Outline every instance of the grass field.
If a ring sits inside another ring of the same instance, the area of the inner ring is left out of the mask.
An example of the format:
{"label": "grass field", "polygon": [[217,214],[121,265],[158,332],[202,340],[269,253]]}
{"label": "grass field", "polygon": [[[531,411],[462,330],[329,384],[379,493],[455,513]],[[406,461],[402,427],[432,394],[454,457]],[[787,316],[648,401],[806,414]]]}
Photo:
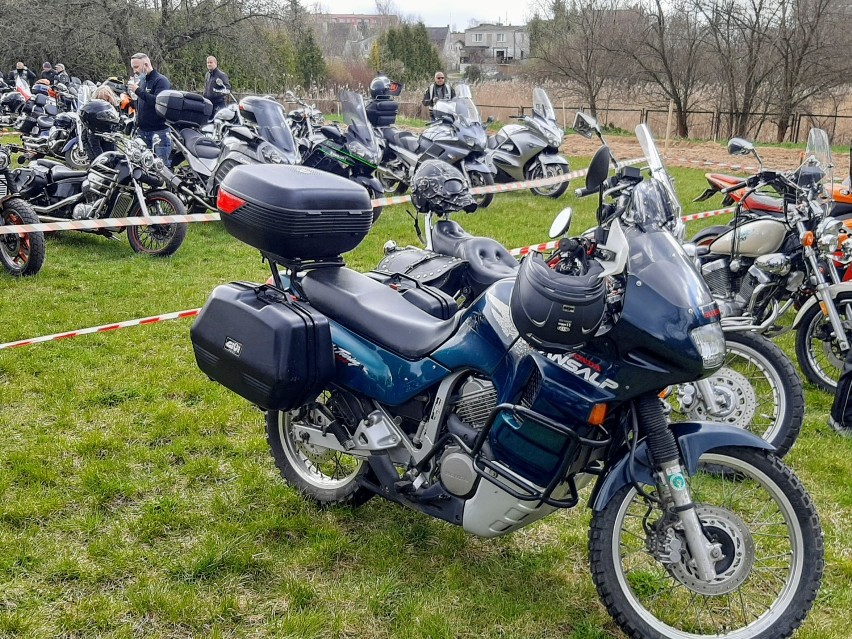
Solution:
{"label": "grass field", "polygon": [[[506,538],[487,541],[468,536],[460,529],[377,499],[358,509],[318,510],[282,483],[266,447],[261,412],[201,375],[195,364],[188,336],[189,319],[0,351],[0,495],[0,637],[278,637],[401,638],[476,637],[597,639],[622,636],[601,606],[587,571],[588,510],[561,512]],[[269,271],[255,251],[231,238],[216,224],[194,224],[175,257],[160,261],[134,255],[123,235],[117,241],[71,232],[48,238],[46,266],[37,277],[18,281],[0,274],[0,343],[19,339],[201,306],[215,285],[232,280],[265,281]],[[788,459],[817,502],[825,533],[827,566],[822,592],[798,638],[846,639],[852,619],[852,440],[841,439],[825,425],[831,398],[808,387],[805,429]],[[576,232],[592,224],[593,200],[537,198],[525,192],[498,195],[490,209],[456,218],[470,233],[491,235],[511,248],[544,241],[551,220],[564,204],[577,210]],[[347,257],[348,265],[364,271],[378,263],[385,240],[417,244],[411,220],[399,206],[387,209],[367,239]],[[701,170],[674,169],[679,193],[686,202],[705,188]],[[584,167],[588,159],[574,159],[573,168]]]}

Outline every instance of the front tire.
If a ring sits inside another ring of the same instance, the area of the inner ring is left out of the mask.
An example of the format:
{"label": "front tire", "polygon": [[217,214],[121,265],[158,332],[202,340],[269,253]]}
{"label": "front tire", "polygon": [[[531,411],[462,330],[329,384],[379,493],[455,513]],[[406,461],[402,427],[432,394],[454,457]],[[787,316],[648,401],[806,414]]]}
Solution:
{"label": "front tire", "polygon": [[[494,186],[494,179],[493,174],[476,171],[472,171],[467,174],[472,188],[484,186]],[[485,208],[489,206],[493,199],[494,195],[493,193],[487,193],[473,196],[477,204],[478,208]]]}
{"label": "front tire", "polygon": [[800,433],[804,416],[804,391],[802,383],[787,355],[772,341],[760,335],[744,332],[726,333],[726,357],[724,365],[708,378],[715,391],[719,411],[714,413],[705,398],[698,396],[694,383],[678,386],[677,400],[673,400],[674,416],[697,421],[712,421],[746,429],[768,442],[776,448],[776,455],[783,457],[790,449]]}
{"label": "front tire", "polygon": [[[175,253],[184,241],[187,231],[187,223],[173,223],[145,226],[130,226],[127,230],[128,238],[130,245],[135,252],[157,257],[166,257]],[[167,191],[151,191],[146,194],[145,203],[150,216],[166,216],[184,215],[186,211],[184,204],[176,195]],[[137,216],[142,214],[141,207],[137,204],[130,215]]]}
{"label": "front tire", "polygon": [[[566,174],[569,166],[561,164],[543,164],[539,159],[535,159],[530,165],[525,172],[526,179],[530,180],[560,176]],[[530,189],[533,194],[546,197],[550,197],[555,199],[561,197],[569,187],[569,181],[567,180],[551,186],[535,187]]]}
{"label": "front tire", "polygon": [[[796,353],[799,364],[806,379],[822,390],[831,393],[835,392],[838,379],[843,368],[846,352],[841,350],[829,319],[823,314],[819,303],[811,306],[803,316],[796,333]],[[841,292],[833,300],[844,326],[852,320],[852,292]],[[847,340],[851,336],[847,332]]]}
{"label": "front tire", "polygon": [[[304,496],[322,506],[343,505],[358,506],[369,500],[374,493],[360,485],[359,478],[370,470],[362,458],[306,443],[299,437],[299,428],[303,418],[299,417],[300,410],[290,411],[267,411],[266,416],[266,434],[271,453],[283,479]],[[316,401],[333,410],[332,394],[326,391]]]}
{"label": "front tire", "polygon": [[[819,590],[824,566],[822,531],[814,505],[796,476],[773,454],[753,448],[718,448],[703,455],[697,471],[687,482],[704,530],[712,542],[720,544],[723,556],[715,564],[717,576],[712,582],[702,581],[691,567],[683,535],[678,529],[677,518],[640,498],[633,486],[626,486],[593,518],[589,541],[591,572],[601,600],[613,618],[630,638],[694,639],[704,635],[732,639],[776,639],[790,637],[806,616]],[[709,469],[721,467],[726,471],[721,474]]]}
{"label": "front tire", "polygon": [[[15,277],[21,277],[32,276],[39,272],[44,263],[46,250],[43,232],[28,233],[6,234],[0,235],[0,260],[5,271]],[[39,224],[39,219],[29,203],[16,197],[5,200],[0,207],[0,216],[3,225]]]}

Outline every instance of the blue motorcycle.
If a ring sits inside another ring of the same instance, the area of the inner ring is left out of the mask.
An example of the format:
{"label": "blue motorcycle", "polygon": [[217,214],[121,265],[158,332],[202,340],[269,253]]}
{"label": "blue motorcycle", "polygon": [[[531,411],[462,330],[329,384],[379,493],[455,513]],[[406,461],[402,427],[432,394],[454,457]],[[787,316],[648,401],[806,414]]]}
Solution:
{"label": "blue motorcycle", "polygon": [[[599,227],[593,238],[565,239],[556,269],[535,254],[526,258],[515,276],[495,282],[467,307],[444,321],[420,309],[393,288],[346,267],[339,255],[359,244],[371,226],[368,192],[349,181],[301,167],[267,166],[234,169],[223,181],[218,198],[223,224],[232,235],[256,248],[272,263],[273,285],[234,283],[216,287],[190,331],[197,363],[205,374],[266,410],[267,441],[284,480],[319,504],[362,504],[376,494],[484,537],[501,536],[529,525],[556,510],[580,505],[580,490],[591,483],[590,570],[603,604],[628,636],[682,638],[711,634],[741,639],[789,637],[810,609],[820,584],[824,564],[822,534],[816,510],[800,481],[776,458],[769,444],[743,429],[698,422],[668,423],[658,393],[667,386],[700,379],[722,366],[726,349],[717,306],[696,270],[668,229],[673,214],[658,183],[631,170],[608,179],[610,152],[605,146],[592,159],[586,191],[600,193]],[[567,211],[554,225],[569,227]],[[604,205],[604,187],[617,204]]]}

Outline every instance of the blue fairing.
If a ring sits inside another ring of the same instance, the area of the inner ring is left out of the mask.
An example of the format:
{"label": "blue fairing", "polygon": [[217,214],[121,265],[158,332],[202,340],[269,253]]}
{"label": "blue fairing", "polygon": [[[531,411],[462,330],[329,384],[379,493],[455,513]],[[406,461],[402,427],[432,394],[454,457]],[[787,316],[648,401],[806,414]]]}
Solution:
{"label": "blue fairing", "polygon": [[[691,475],[695,473],[700,455],[713,449],[723,447],[747,447],[770,451],[775,450],[769,443],[749,431],[726,425],[708,422],[682,422],[669,425],[678,442],[687,471]],[[629,458],[626,454],[596,486],[590,499],[593,510],[600,511],[625,486],[631,484],[629,477]],[[633,467],[633,476],[640,484],[655,485],[646,442],[642,440],[637,447]]]}
{"label": "blue fairing", "polygon": [[78,138],[76,136],[70,139],[69,139],[65,146],[64,146],[62,150],[63,154],[73,148],[77,145]]}

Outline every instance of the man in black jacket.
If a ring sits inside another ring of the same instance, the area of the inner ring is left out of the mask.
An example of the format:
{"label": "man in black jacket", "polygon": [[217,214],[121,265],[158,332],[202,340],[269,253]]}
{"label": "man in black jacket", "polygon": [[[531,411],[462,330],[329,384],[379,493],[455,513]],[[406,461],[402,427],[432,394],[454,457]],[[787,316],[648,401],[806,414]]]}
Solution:
{"label": "man in black jacket", "polygon": [[[171,89],[170,81],[154,69],[148,56],[143,53],[136,53],[131,58],[131,67],[137,79],[128,82],[127,87],[136,100],[136,118],[137,134],[146,144],[149,148],[153,148],[156,155],[162,159],[166,166],[170,166],[169,158],[171,149],[171,145],[165,120],[156,111],[156,96],[163,91]],[[159,136],[159,143],[155,148],[154,143],[154,136]]]}
{"label": "man in black jacket", "polygon": [[37,79],[35,74],[25,66],[23,62],[19,61],[16,64],[16,68],[10,72],[8,82],[9,84],[14,86],[18,78],[26,82],[27,85],[32,85],[35,81]]}
{"label": "man in black jacket", "polygon": [[42,68],[40,79],[44,79],[48,80],[51,86],[54,82],[55,73],[50,62],[44,62]]}
{"label": "man in black jacket", "polygon": [[225,106],[226,98],[231,88],[228,75],[218,68],[217,58],[211,55],[207,57],[206,62],[208,71],[205,77],[205,82],[203,96],[212,102],[214,115],[219,110]]}

